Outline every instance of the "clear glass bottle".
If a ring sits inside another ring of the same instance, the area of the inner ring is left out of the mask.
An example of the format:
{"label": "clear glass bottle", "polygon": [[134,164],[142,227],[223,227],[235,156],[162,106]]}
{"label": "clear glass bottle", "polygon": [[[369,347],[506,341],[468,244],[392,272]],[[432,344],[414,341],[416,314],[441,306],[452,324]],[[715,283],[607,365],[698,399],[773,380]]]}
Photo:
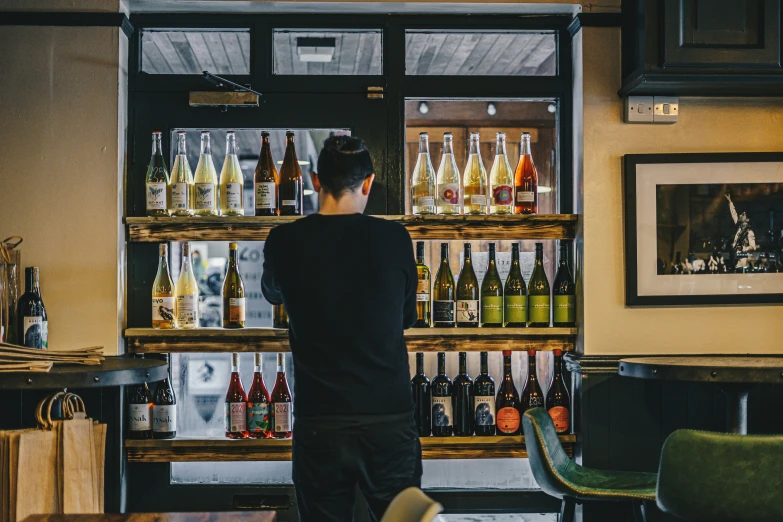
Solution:
{"label": "clear glass bottle", "polygon": [[199,323],[199,289],[193,271],[191,260],[190,244],[185,243],[183,247],[183,260],[179,278],[176,285],[175,315],[177,328],[184,329],[190,329],[197,328]]}
{"label": "clear glass bottle", "polygon": [[412,213],[415,215],[430,215],[436,213],[435,200],[436,184],[434,170],[429,152],[429,142],[428,133],[422,132],[419,136],[419,154],[412,174],[411,183],[411,197]]}
{"label": "clear glass bottle", "polygon": [[174,285],[171,278],[168,265],[168,247],[165,243],[159,245],[159,261],[157,273],[153,284],[152,293],[152,327],[156,329],[171,329],[175,327],[174,314]]}
{"label": "clear glass bottle", "polygon": [[170,178],[162,152],[162,134],[159,130],[152,133],[152,153],[150,162],[148,166],[145,183],[145,189],[146,211],[147,216],[155,217],[168,216],[170,205]]}
{"label": "clear glass bottle", "polygon": [[514,174],[511,169],[508,159],[506,148],[506,134],[502,132],[498,132],[496,136],[496,154],[490,174],[490,214],[497,215],[506,215],[513,214],[514,210]]}
{"label": "clear glass bottle", "polygon": [[529,133],[522,133],[521,138],[521,146],[520,157],[515,174],[515,187],[516,199],[515,212],[518,214],[538,214],[538,180],[537,171],[532,158],[531,147],[531,138]]}
{"label": "clear glass bottle", "polygon": [[171,211],[172,215],[181,217],[192,216],[194,212],[194,178],[187,158],[186,147],[186,135],[185,131],[177,131],[177,154],[172,167],[171,178]]}
{"label": "clear glass bottle", "polygon": [[486,215],[488,206],[487,181],[487,176],[480,151],[480,136],[478,131],[470,134],[470,144],[468,160],[463,176],[464,198],[464,213],[467,215]]}
{"label": "clear glass bottle", "polygon": [[194,182],[195,186],[194,210],[194,214],[198,216],[218,216],[217,208],[218,198],[217,192],[218,182],[217,176],[211,152],[211,135],[209,131],[201,131],[201,148],[200,155],[195,174]]}
{"label": "clear glass bottle", "polygon": [[453,149],[453,134],[448,132],[443,135],[443,152],[437,175],[437,193],[438,197],[437,206],[437,213],[445,215],[459,215],[462,213],[461,184],[461,176],[455,160]]}
{"label": "clear glass bottle", "polygon": [[244,211],[243,205],[244,199],[244,179],[237,155],[236,138],[235,131],[228,131],[226,138],[226,156],[220,176],[220,214],[223,216],[244,216]]}

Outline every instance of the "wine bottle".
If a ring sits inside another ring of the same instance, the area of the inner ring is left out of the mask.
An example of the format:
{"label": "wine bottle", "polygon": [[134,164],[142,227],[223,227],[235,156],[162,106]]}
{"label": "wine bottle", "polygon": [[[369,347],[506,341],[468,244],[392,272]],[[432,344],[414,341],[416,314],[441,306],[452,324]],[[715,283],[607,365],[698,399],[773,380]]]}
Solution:
{"label": "wine bottle", "polygon": [[494,381],[488,372],[488,352],[480,352],[480,372],[473,382],[473,405],[475,428],[475,434],[478,436],[490,436],[495,435],[495,385]]}
{"label": "wine bottle", "polygon": [[430,298],[431,274],[429,269],[424,262],[424,242],[421,241],[417,243],[416,251],[417,271],[418,278],[416,299],[417,315],[417,321],[414,326],[417,327],[430,327]]}
{"label": "wine bottle", "polygon": [[520,398],[521,404],[520,410],[523,413],[529,409],[544,406],[544,397],[542,391],[538,382],[536,366],[536,350],[528,350],[528,372],[526,382]]}
{"label": "wine bottle", "polygon": [[519,328],[527,326],[528,313],[527,312],[527,294],[526,285],[520,267],[519,244],[515,243],[512,246],[512,260],[511,265],[504,289],[504,319],[506,327],[515,327]]}
{"label": "wine bottle", "polygon": [[470,378],[467,372],[467,352],[459,352],[459,372],[453,382],[454,433],[455,436],[468,436],[473,435],[473,428],[474,415],[472,391],[473,382]]}
{"label": "wine bottle", "polygon": [[185,131],[177,131],[177,154],[175,158],[171,173],[171,214],[174,216],[192,216],[194,212],[194,178],[187,158],[186,147],[186,135]]}
{"label": "wine bottle", "polygon": [[270,402],[270,397],[264,382],[262,372],[262,353],[254,353],[254,368],[253,381],[248,395],[247,412],[247,422],[248,436],[252,438],[268,438],[271,434],[269,422]]}
{"label": "wine bottle", "polygon": [[412,213],[415,215],[430,215],[436,213],[435,197],[436,189],[436,184],[435,175],[430,156],[429,151],[428,133],[422,132],[419,136],[419,154],[412,174],[411,183],[411,197]]}
{"label": "wine bottle", "polygon": [[162,154],[162,133],[158,131],[152,132],[152,155],[147,170],[145,183],[146,205],[146,216],[157,217],[169,215],[170,183],[169,175],[164,158]]}
{"label": "wine bottle", "polygon": [[224,279],[222,290],[223,306],[223,317],[222,324],[224,328],[243,328],[245,325],[245,293],[243,281],[238,269],[237,252],[237,243],[233,242],[229,244],[229,260],[226,275]]}
{"label": "wine bottle", "polygon": [[287,313],[284,304],[278,305],[273,305],[273,328],[289,329],[289,321]]}
{"label": "wine bottle", "polygon": [[575,316],[575,304],[576,300],[575,291],[575,284],[572,275],[568,266],[568,243],[565,241],[560,241],[559,247],[560,253],[560,258],[559,267],[554,281],[553,296],[553,325],[557,327],[567,327],[574,326],[576,321]]}
{"label": "wine bottle", "polygon": [[528,292],[529,296],[529,325],[533,327],[550,327],[550,286],[543,265],[543,243],[536,243],[536,257],[534,267],[529,284]]}
{"label": "wine bottle", "polygon": [[220,176],[220,214],[223,216],[244,216],[244,211],[243,205],[244,199],[244,177],[239,162],[237,154],[236,137],[235,131],[228,131],[226,137],[226,156]]}
{"label": "wine bottle", "polygon": [[217,194],[218,180],[211,152],[211,135],[209,131],[201,131],[201,146],[199,159],[194,177],[195,193],[194,214],[198,216],[218,216],[217,205],[218,196]]}
{"label": "wine bottle", "polygon": [[496,418],[498,435],[518,435],[521,431],[521,426],[520,401],[518,393],[513,381],[512,370],[511,353],[510,349],[503,352],[503,368],[504,374],[499,389],[496,400],[497,415]]}
{"label": "wine bottle", "polygon": [[464,243],[464,257],[463,266],[459,276],[456,291],[456,322],[458,327],[477,327],[479,323],[479,291],[478,282],[474,271],[472,267],[471,254],[471,247],[470,243]]}
{"label": "wine bottle", "polygon": [[532,158],[531,147],[531,138],[529,133],[526,132],[521,134],[521,145],[520,158],[515,173],[514,182],[515,186],[516,198],[515,212],[518,214],[538,214],[538,180],[537,171]]}
{"label": "wine bottle", "polygon": [[279,211],[278,204],[278,187],[280,182],[277,170],[272,157],[268,132],[261,132],[262,142],[261,151],[254,175],[255,189],[255,216],[273,216],[278,215]]}
{"label": "wine bottle", "polygon": [[232,353],[232,363],[230,381],[225,400],[225,429],[227,438],[236,439],[248,438],[247,425],[247,396],[243,387],[239,370],[240,365],[239,360],[239,353]]}
{"label": "wine bottle", "polygon": [[451,132],[446,132],[443,138],[443,151],[440,165],[437,174],[437,192],[438,196],[437,209],[437,214],[452,215],[457,215],[461,214],[461,207],[462,201],[460,192],[461,178],[459,170],[456,163],[453,151],[453,136]]}
{"label": "wine bottle", "polygon": [[175,328],[174,313],[174,286],[170,274],[168,264],[168,245],[164,243],[159,245],[159,263],[157,273],[153,284],[152,293],[152,327],[156,329],[170,329]]}
{"label": "wine bottle", "polygon": [[412,379],[411,384],[414,403],[414,415],[418,433],[420,437],[429,436],[432,430],[431,419],[431,406],[430,381],[424,373],[424,353],[416,353],[416,373]]}
{"label": "wine bottle", "polygon": [[168,366],[168,376],[157,384],[155,396],[152,408],[153,420],[153,438],[158,439],[171,439],[176,437],[177,427],[177,403],[175,394],[171,384],[171,373],[170,356],[167,354],[163,354],[163,358]]}
{"label": "wine bottle", "polygon": [[433,289],[433,322],[435,327],[455,327],[455,285],[453,275],[450,268],[449,261],[449,247],[448,243],[441,243],[441,262],[436,277]]}
{"label": "wine bottle", "polygon": [[[149,439],[153,438],[152,399],[148,386],[146,382],[129,386],[127,395],[128,411],[128,433],[127,437],[130,439]],[[144,355],[140,354],[134,357],[143,359]]]}
{"label": "wine bottle", "polygon": [[277,375],[276,382],[271,397],[271,409],[273,415],[272,438],[290,438],[292,435],[293,424],[292,407],[292,400],[290,390],[286,379],[285,366],[285,358],[283,353],[277,353]]}
{"label": "wine bottle", "polygon": [[495,243],[489,243],[489,256],[488,267],[481,286],[481,322],[483,327],[503,327],[503,310],[504,306],[503,297],[503,286],[496,265],[496,258]]}
{"label": "wine bottle", "polygon": [[438,370],[438,374],[432,381],[430,386],[432,402],[431,406],[432,410],[432,436],[451,436],[453,432],[453,398],[452,383],[446,374],[445,361],[446,354],[443,352],[437,353]]}
{"label": "wine bottle", "polygon": [[294,133],[289,130],[286,134],[286,150],[280,172],[279,183],[279,193],[280,215],[303,215],[303,178],[301,168],[297,158],[294,141]]}
{"label": "wine bottle", "polygon": [[190,243],[184,243],[183,248],[183,259],[180,274],[176,284],[175,297],[175,309],[176,327],[182,329],[190,329],[197,328],[199,323],[199,289],[193,271],[191,260]]}
{"label": "wine bottle", "polygon": [[18,324],[17,328],[19,344],[25,347],[48,350],[48,318],[40,291],[40,276],[39,267],[25,267],[25,293],[19,298],[17,306],[17,316]]}
{"label": "wine bottle", "polygon": [[479,132],[470,133],[470,144],[468,160],[466,166],[463,176],[464,204],[464,213],[467,215],[485,215],[487,212],[487,175],[480,152]]}
{"label": "wine bottle", "polygon": [[562,349],[553,349],[554,359],[553,377],[546,398],[546,407],[553,421],[557,433],[568,433],[570,428],[570,398],[569,393],[562,376]]}
{"label": "wine bottle", "polygon": [[497,215],[504,215],[513,214],[514,210],[514,198],[513,191],[514,179],[508,159],[506,148],[506,134],[502,132],[498,132],[496,136],[496,154],[490,174],[490,214]]}

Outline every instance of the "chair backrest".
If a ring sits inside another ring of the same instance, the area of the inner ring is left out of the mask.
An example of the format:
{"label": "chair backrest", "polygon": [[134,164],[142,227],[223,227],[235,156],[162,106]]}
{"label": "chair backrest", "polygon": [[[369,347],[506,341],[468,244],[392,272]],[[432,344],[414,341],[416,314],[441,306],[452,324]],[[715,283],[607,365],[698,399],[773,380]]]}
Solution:
{"label": "chair backrest", "polygon": [[657,504],[662,510],[691,522],[707,521],[758,522],[783,521],[783,436],[754,436],[679,430],[670,435],[665,442],[662,451],[657,488]]}
{"label": "chair backrest", "polygon": [[570,488],[566,486],[562,477],[567,467],[573,463],[560,444],[553,421],[545,409],[540,407],[527,410],[524,414],[522,421],[526,447],[532,472],[538,484],[545,493],[560,498],[570,493]]}
{"label": "chair backrest", "polygon": [[426,496],[419,488],[412,487],[404,490],[393,499],[382,519],[381,522],[432,522],[437,515],[443,511],[443,506]]}

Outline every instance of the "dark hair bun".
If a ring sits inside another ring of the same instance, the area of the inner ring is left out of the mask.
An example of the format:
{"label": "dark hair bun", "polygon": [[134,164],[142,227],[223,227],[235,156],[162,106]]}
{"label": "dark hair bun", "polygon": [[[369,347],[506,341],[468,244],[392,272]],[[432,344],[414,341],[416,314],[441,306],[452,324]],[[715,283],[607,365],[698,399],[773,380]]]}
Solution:
{"label": "dark hair bun", "polygon": [[324,143],[324,148],[319,155],[317,173],[322,187],[337,197],[347,190],[353,190],[374,172],[371,158],[363,140],[359,138],[350,136],[333,136],[326,139]]}

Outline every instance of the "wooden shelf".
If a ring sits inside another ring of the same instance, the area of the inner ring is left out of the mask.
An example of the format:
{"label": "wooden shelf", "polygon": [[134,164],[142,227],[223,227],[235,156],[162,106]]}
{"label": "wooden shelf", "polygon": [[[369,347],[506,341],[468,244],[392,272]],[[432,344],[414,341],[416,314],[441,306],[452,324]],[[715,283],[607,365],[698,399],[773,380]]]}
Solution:
{"label": "wooden shelf", "polygon": [[[421,328],[406,330],[405,334],[408,351],[413,352],[531,350],[542,350],[560,349],[571,352],[574,348],[577,328]],[[289,352],[288,331],[284,329],[262,328],[229,329],[217,328],[203,328],[192,330],[160,330],[149,328],[130,328],[125,331],[128,350],[133,353],[214,352]]]}
{"label": "wooden shelf", "polygon": [[[217,439],[180,438],[169,440],[125,440],[128,461],[149,463],[160,462],[204,462],[227,461],[286,461],[291,459],[291,440],[259,439],[232,440],[223,438]],[[425,437],[421,439],[423,459],[430,459],[528,458],[523,436],[497,436],[495,437]],[[560,435],[560,440],[567,454],[572,457],[576,435]]]}
{"label": "wooden shelf", "polygon": [[[497,239],[534,239],[543,240],[574,239],[579,215],[567,214],[548,215],[480,216],[376,216],[403,224],[415,239],[466,240]],[[200,241],[222,241],[231,240],[264,241],[273,227],[299,219],[299,217],[263,217],[245,216],[241,217],[205,217],[175,218],[129,217],[125,219],[128,239],[132,242]]]}

